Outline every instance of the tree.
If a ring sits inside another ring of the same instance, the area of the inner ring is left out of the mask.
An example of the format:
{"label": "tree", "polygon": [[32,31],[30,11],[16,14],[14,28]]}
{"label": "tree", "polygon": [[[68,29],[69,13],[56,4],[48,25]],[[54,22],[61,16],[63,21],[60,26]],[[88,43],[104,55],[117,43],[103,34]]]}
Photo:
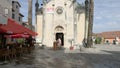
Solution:
{"label": "tree", "polygon": [[96,37],[95,42],[93,43],[97,44],[101,44],[102,40],[102,38],[100,37]]}
{"label": "tree", "polygon": [[88,28],[88,32],[87,45],[88,48],[92,46],[92,37],[93,31],[92,33],[93,27],[93,21],[94,9],[94,0],[89,0],[89,19]]}
{"label": "tree", "polygon": [[33,30],[32,29],[32,1],[34,0],[28,0],[28,17],[29,29]]}

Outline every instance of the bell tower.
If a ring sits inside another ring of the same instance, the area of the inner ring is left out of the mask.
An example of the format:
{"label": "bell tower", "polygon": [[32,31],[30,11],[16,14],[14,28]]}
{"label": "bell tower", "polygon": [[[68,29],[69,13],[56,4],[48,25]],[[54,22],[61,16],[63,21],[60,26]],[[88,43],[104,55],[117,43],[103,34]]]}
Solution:
{"label": "bell tower", "polygon": [[35,11],[37,14],[39,7],[39,5],[38,0],[36,0],[35,7]]}

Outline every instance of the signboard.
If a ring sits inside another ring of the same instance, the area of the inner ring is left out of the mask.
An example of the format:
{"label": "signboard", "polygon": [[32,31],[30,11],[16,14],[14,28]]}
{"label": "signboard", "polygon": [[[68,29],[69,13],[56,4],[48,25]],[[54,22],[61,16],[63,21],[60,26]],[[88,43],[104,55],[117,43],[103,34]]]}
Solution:
{"label": "signboard", "polygon": [[46,13],[54,13],[54,8],[46,8]]}
{"label": "signboard", "polygon": [[8,18],[4,16],[1,14],[0,15],[0,24],[7,24]]}

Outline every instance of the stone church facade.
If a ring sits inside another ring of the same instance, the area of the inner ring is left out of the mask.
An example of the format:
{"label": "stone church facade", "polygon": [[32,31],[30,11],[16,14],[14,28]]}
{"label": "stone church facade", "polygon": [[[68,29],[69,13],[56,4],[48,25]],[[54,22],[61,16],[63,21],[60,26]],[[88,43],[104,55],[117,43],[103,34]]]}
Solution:
{"label": "stone church facade", "polygon": [[50,0],[45,2],[44,2],[41,8],[38,9],[39,6],[37,2],[36,5],[36,28],[37,26],[36,30],[38,34],[37,39],[36,37],[37,42],[39,42],[49,47],[52,47],[53,46],[53,42],[59,38],[60,38],[62,42],[62,46],[64,46],[66,48],[70,47],[72,45],[78,44],[82,44],[83,39],[86,38],[87,34],[87,23],[85,17],[85,9],[84,5],[82,5],[78,3],[74,0]]}

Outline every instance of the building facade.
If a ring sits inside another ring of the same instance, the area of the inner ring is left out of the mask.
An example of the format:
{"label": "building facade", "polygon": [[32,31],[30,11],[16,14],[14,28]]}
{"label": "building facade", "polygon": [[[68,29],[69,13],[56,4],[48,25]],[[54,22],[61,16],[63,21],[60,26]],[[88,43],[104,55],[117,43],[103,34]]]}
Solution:
{"label": "building facade", "polygon": [[21,7],[20,3],[16,0],[0,0],[0,17],[2,20],[3,22],[3,17],[10,18],[14,19],[15,21],[21,24],[22,24],[22,18],[25,16],[21,14],[20,11],[20,7]]}
{"label": "building facade", "polygon": [[12,4],[11,0],[0,0],[0,14],[5,15],[8,17],[11,17],[12,13]]}
{"label": "building facade", "polygon": [[25,16],[20,13],[20,8],[21,6],[19,2],[17,1],[12,1],[12,17],[11,15],[12,19],[13,19],[17,22],[21,24],[23,23],[22,18]]}
{"label": "building facade", "polygon": [[12,5],[10,4],[12,4],[11,0],[0,0],[0,24],[7,24],[7,17],[11,17],[12,13]]}
{"label": "building facade", "polygon": [[49,47],[52,47],[53,46],[53,42],[60,38],[62,42],[62,46],[66,47],[64,48],[68,48],[72,45],[78,44],[82,44],[83,39],[87,36],[87,25],[88,27],[85,17],[85,6],[80,4],[75,1],[77,0],[51,0],[43,2],[43,6],[39,9],[38,8],[39,6],[37,2],[36,5],[36,28],[37,26],[36,30],[38,34],[37,39],[36,37],[37,42],[39,42]]}
{"label": "building facade", "polygon": [[114,44],[115,43],[116,44],[120,44],[120,31],[110,31],[106,32],[98,33],[95,33],[93,36],[97,38],[98,37],[102,39],[104,41],[101,41],[101,43],[105,43]]}

